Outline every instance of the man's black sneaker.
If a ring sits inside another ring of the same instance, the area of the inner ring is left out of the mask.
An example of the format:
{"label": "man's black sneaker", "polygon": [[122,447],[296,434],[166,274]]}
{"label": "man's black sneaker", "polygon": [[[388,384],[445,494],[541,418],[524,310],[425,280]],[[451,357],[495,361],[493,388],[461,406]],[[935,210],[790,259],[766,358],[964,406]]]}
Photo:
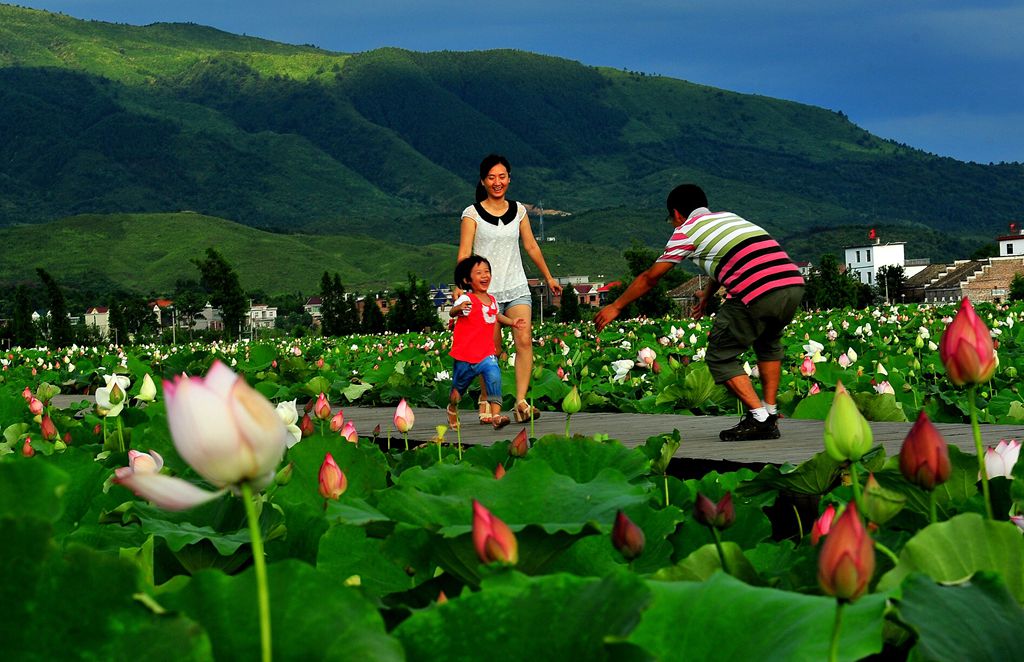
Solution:
{"label": "man's black sneaker", "polygon": [[720,432],[720,441],[738,441],[780,439],[780,434],[777,424],[778,415],[769,417],[765,422],[758,422],[749,411],[736,426]]}

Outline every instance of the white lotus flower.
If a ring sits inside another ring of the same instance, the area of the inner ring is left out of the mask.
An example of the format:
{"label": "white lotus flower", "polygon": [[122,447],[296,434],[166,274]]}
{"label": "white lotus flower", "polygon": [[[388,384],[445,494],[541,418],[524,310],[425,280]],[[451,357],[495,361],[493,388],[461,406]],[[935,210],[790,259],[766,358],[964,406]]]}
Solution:
{"label": "white lotus flower", "polygon": [[619,382],[624,381],[629,371],[634,365],[632,361],[627,359],[612,361],[611,365],[614,372],[612,379],[613,382]]}

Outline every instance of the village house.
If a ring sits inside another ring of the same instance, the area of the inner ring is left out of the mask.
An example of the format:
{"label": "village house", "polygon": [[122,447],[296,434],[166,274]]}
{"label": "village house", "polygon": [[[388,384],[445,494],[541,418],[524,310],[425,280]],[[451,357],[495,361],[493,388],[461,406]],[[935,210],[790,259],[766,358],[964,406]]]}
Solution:
{"label": "village house", "polygon": [[249,329],[270,329],[275,328],[278,309],[265,304],[254,304],[250,302],[250,306],[247,315],[247,324]]}
{"label": "village house", "polygon": [[109,333],[109,308],[100,306],[95,306],[90,308],[85,312],[84,319],[87,326],[95,327],[100,335],[105,338]]}

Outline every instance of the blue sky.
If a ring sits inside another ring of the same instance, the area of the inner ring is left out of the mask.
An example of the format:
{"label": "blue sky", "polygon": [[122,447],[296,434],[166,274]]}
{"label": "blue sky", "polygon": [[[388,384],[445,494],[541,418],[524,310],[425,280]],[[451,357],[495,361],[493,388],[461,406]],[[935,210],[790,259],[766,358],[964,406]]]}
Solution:
{"label": "blue sky", "polygon": [[20,0],[19,4],[84,18],[143,25],[158,21],[189,21],[254,36],[351,53],[390,45],[420,51],[514,48],[574,59],[584,63],[655,73],[731,90],[802,102],[844,112],[856,123],[874,133],[939,155],[980,162],[1024,161],[1024,2],[1017,0],[569,0],[465,1],[457,0],[113,0]]}

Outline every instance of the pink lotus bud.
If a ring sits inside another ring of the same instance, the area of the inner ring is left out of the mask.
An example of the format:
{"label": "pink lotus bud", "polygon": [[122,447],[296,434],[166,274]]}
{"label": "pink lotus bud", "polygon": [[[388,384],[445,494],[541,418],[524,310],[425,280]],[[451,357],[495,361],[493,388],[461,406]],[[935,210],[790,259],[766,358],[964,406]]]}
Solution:
{"label": "pink lotus bud", "polygon": [[311,436],[316,432],[310,415],[306,412],[301,420],[299,427],[301,432],[302,437],[307,437]]}
{"label": "pink lotus bud", "polygon": [[314,416],[320,420],[327,420],[331,418],[331,407],[324,393],[322,391],[318,397],[314,406],[313,411]]}
{"label": "pink lotus bud", "polygon": [[443,604],[448,602],[448,598],[443,590],[440,590],[436,602],[438,604]]}
{"label": "pink lotus bud", "polygon": [[527,433],[527,429],[524,427],[513,439],[509,447],[509,455],[513,457],[524,457],[527,453],[529,449],[529,443]]}
{"label": "pink lotus bud", "polygon": [[381,428],[380,424],[377,424],[374,428],[372,434],[374,439],[378,438],[380,436],[381,432]]}
{"label": "pink lotus bud", "polygon": [[964,297],[957,315],[943,333],[939,348],[940,357],[945,367],[950,381],[959,386],[967,384],[977,384],[989,381],[998,365],[989,329],[976,313],[968,297]]}
{"label": "pink lotus bud", "polygon": [[800,366],[800,372],[803,376],[807,377],[811,376],[815,374],[816,370],[815,364],[810,356],[805,356]]}
{"label": "pink lotus bud", "polygon": [[343,412],[340,410],[331,418],[329,426],[332,432],[340,432],[344,425],[344,417]]}
{"label": "pink lotus bud", "polygon": [[815,382],[808,391],[808,395],[815,395],[819,394],[821,390],[819,384]]}
{"label": "pink lotus bud", "polygon": [[506,475],[506,470],[503,464],[498,464],[495,469],[494,474],[495,479],[500,479]]}
{"label": "pink lotus bud", "polygon": [[31,397],[29,401],[29,408],[30,412],[34,415],[38,415],[42,414],[44,408],[42,402],[35,397]]}
{"label": "pink lotus bud", "polygon": [[276,368],[279,366],[276,360],[277,359],[273,360],[271,366],[273,367],[271,368]]}
{"label": "pink lotus bud", "polygon": [[97,436],[101,434],[102,430],[102,426],[98,423],[94,426],[93,430],[93,434]]}
{"label": "pink lotus bud", "polygon": [[338,466],[330,453],[327,453],[323,462],[320,468],[318,477],[319,483],[319,493],[326,499],[332,499],[336,500],[347,490],[347,479],[344,473]]}
{"label": "pink lotus bud", "polygon": [[638,352],[638,362],[648,367],[649,367],[653,364],[657,354],[649,347],[645,347]]}
{"label": "pink lotus bud", "polygon": [[811,530],[811,539],[812,545],[817,545],[821,537],[828,534],[835,519],[836,511],[834,504],[829,504],[821,515],[814,523]]}
{"label": "pink lotus bud", "polygon": [[70,432],[65,432],[62,438],[63,442],[66,444],[70,445],[72,441],[72,437]]}
{"label": "pink lotus bud", "polygon": [[562,366],[558,366],[556,373],[559,379],[561,380],[565,380],[566,376],[566,374]]}
{"label": "pink lotus bud", "polygon": [[24,457],[31,457],[35,455],[35,451],[31,444],[31,437],[26,437],[23,444],[21,452]]}
{"label": "pink lotus bud", "polygon": [[30,388],[26,386],[21,394],[24,399],[28,402],[34,397]]}
{"label": "pink lotus bud", "polygon": [[341,437],[352,443],[358,443],[358,436],[356,428],[353,421],[350,420],[345,422],[343,429],[341,431]]}
{"label": "pink lotus bud", "polygon": [[316,364],[317,368],[323,368],[324,364],[324,361],[322,357],[317,359]]}
{"label": "pink lotus bud", "polygon": [[42,417],[41,426],[41,432],[44,439],[48,441],[54,441],[58,436],[58,431],[50,416],[47,415]]}
{"label": "pink lotus bud", "polygon": [[394,425],[397,430],[402,433],[406,433],[413,428],[415,420],[415,416],[413,411],[404,398],[400,402],[396,409],[393,420]]}
{"label": "pink lotus bud", "polygon": [[855,504],[851,502],[843,513],[833,525],[823,544],[818,561],[818,579],[823,592],[844,600],[854,601],[865,592],[874,573],[875,565],[874,543],[862,523]]}
{"label": "pink lotus bud", "polygon": [[645,545],[645,536],[643,530],[630,520],[620,509],[617,513],[612,533],[612,543],[616,550],[628,561],[632,561],[643,553]]}
{"label": "pink lotus bud", "polygon": [[948,480],[951,472],[951,465],[948,454],[948,446],[938,429],[932,424],[923,408],[905,439],[899,455],[900,471],[907,480],[926,490],[931,490]]}
{"label": "pink lotus bud", "polygon": [[480,559],[484,563],[490,563],[497,562],[514,566],[518,560],[518,552],[517,541],[514,535],[504,522],[492,514],[478,501],[473,499],[473,527],[472,531],[474,546]]}
{"label": "pink lotus bud", "polygon": [[733,524],[735,520],[735,513],[732,501],[731,492],[727,492],[723,498],[716,504],[702,494],[697,495],[694,512],[695,519],[706,526],[724,530]]}

